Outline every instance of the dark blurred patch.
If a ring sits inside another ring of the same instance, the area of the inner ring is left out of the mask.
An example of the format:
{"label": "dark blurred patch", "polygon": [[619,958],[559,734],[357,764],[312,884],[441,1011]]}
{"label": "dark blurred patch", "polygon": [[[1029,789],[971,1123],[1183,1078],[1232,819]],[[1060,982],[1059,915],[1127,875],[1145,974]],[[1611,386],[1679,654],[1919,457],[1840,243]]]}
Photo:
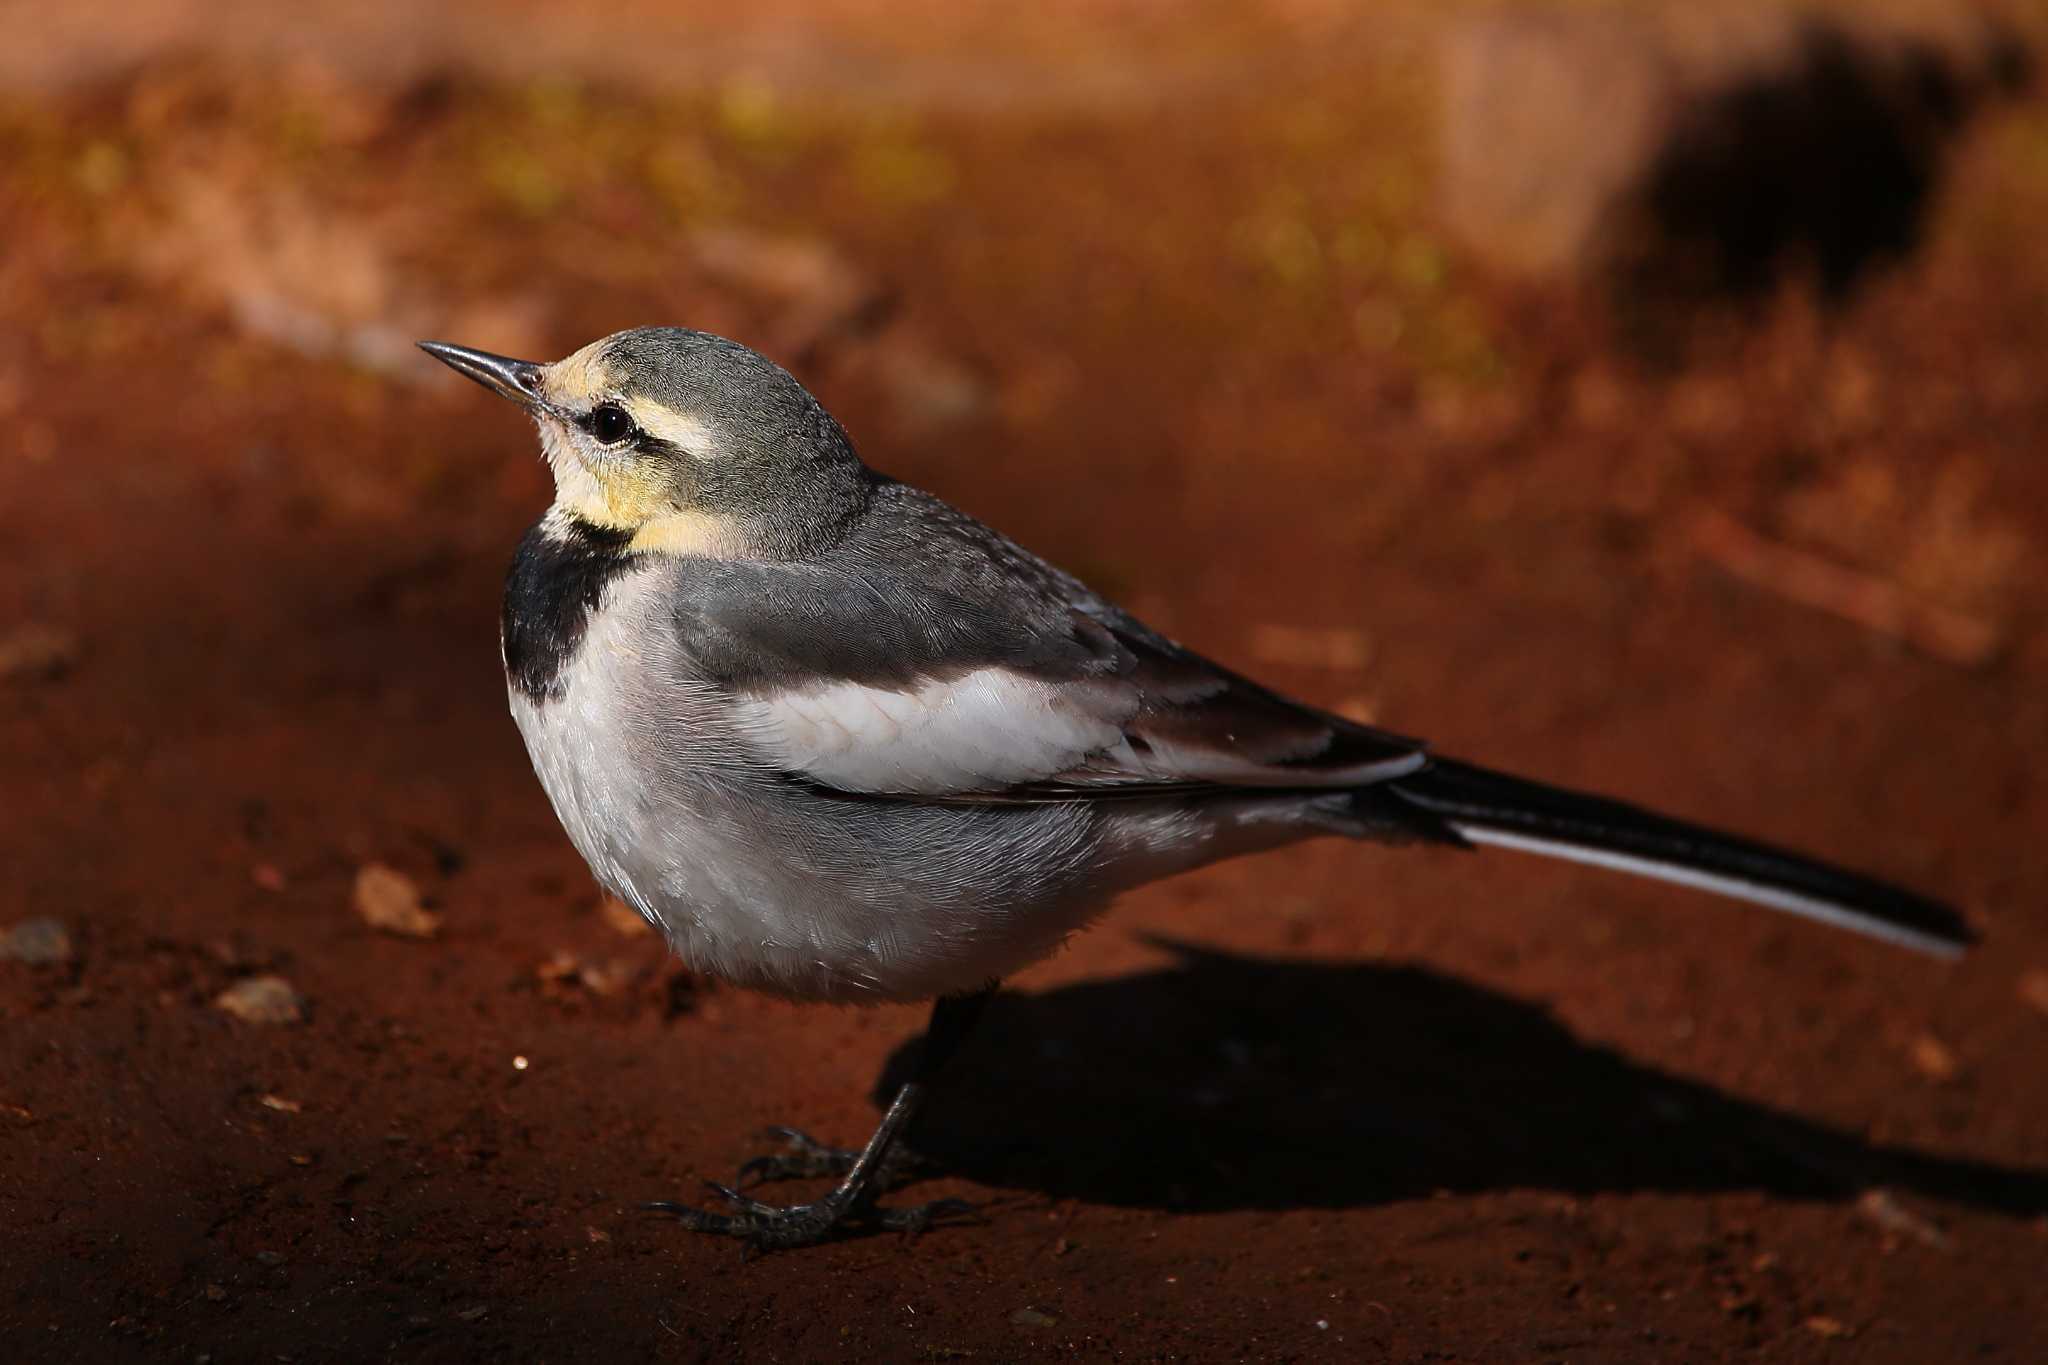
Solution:
{"label": "dark blurred patch", "polygon": [[2031,83],[2033,58],[2014,29],[1961,12],[1934,11],[1917,28],[1787,11],[1728,12],[1673,7],[1635,14],[1491,16],[1453,33],[1447,51],[1443,208],[1450,227],[1482,262],[1503,275],[1591,281],[1641,341],[1657,342],[1702,309],[1756,300],[1790,279],[1810,279],[1825,300],[1838,303],[1874,271],[1918,246],[1957,136],[1986,105]]}
{"label": "dark blurred patch", "polygon": [[[1242,958],[1175,945],[1185,962],[1174,969],[1028,996],[998,996],[916,1129],[915,1146],[950,1172],[983,1183],[1102,1203],[1207,1211],[1359,1206],[1461,1192],[1536,1188],[1576,1193],[1753,1189],[1800,1199],[1846,1199],[1877,1186],[2028,1216],[2048,1210],[2048,1174],[1892,1149],[1656,1071],[1576,1038],[1541,1009],[1420,968]],[[894,1054],[874,1092],[878,1103],[904,1076],[914,1042]]]}
{"label": "dark blurred patch", "polygon": [[1839,303],[1870,273],[1907,255],[1919,245],[1942,179],[1947,154],[1967,122],[1992,96],[2022,88],[2032,74],[2028,54],[2010,34],[1987,32],[1981,51],[1967,54],[1923,40],[1878,41],[1829,22],[1805,22],[1789,59],[1684,105],[1639,187],[1617,208],[1607,247],[1609,284],[1623,318],[1662,318],[1720,300],[1743,302],[1766,295],[1789,277],[1810,280],[1828,303]]}

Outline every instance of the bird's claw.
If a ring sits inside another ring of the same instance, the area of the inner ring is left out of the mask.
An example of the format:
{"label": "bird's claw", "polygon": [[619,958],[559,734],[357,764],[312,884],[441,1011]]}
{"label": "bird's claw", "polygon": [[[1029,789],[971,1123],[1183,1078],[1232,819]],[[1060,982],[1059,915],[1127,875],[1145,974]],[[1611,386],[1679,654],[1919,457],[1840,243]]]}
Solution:
{"label": "bird's claw", "polygon": [[[797,1128],[778,1126],[764,1130],[763,1136],[781,1139],[783,1150],[753,1158],[740,1166],[734,1184],[741,1189],[779,1181],[814,1178],[838,1178],[849,1174],[860,1155],[859,1151],[825,1146]],[[897,1189],[935,1173],[932,1162],[899,1145],[891,1150],[875,1174],[873,1184],[879,1193]]]}
{"label": "bird's claw", "polygon": [[967,1221],[981,1221],[979,1211],[973,1203],[960,1199],[944,1199],[913,1206],[873,1209],[878,1225],[885,1230],[916,1236],[935,1224],[958,1218]]}
{"label": "bird's claw", "polygon": [[824,1242],[853,1227],[865,1225],[913,1236],[949,1219],[975,1217],[976,1209],[964,1200],[946,1199],[915,1206],[883,1208],[870,1203],[835,1200],[832,1196],[807,1204],[780,1206],[765,1204],[721,1183],[706,1182],[710,1191],[733,1210],[728,1213],[716,1213],[671,1201],[653,1201],[644,1208],[673,1216],[692,1231],[739,1238],[754,1252],[794,1248]]}

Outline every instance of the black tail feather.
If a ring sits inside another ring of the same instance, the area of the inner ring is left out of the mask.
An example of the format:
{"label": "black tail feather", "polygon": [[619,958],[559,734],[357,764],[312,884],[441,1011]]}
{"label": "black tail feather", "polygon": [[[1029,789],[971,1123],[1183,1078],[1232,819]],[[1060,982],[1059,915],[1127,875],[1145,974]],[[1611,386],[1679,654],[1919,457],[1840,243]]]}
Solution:
{"label": "black tail feather", "polygon": [[1379,789],[1456,831],[1470,842],[1505,846],[1606,866],[1698,887],[1823,921],[1920,950],[1952,956],[1975,939],[1954,909],[1911,892],[1756,842],[1697,827],[1620,802],[1561,789],[1452,760],[1436,759],[1426,769],[1382,784]]}

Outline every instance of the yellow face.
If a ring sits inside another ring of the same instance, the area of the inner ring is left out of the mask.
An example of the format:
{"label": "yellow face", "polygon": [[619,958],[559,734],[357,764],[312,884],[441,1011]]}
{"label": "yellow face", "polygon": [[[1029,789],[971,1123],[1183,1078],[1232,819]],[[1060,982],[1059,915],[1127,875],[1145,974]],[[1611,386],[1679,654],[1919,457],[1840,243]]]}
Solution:
{"label": "yellow face", "polygon": [[796,379],[759,353],[722,338],[684,328],[643,328],[614,334],[548,366],[442,342],[419,343],[433,357],[533,414],[557,490],[551,514],[625,534],[633,549],[721,558],[790,558],[832,541],[867,502],[874,481],[845,434]]}
{"label": "yellow face", "polygon": [[[555,476],[557,508],[593,525],[634,532],[632,549],[743,558],[744,544],[737,524],[694,507],[688,465],[719,458],[709,426],[691,413],[678,411],[644,395],[625,393],[618,377],[609,373],[601,356],[602,342],[596,342],[541,370],[539,390],[554,410],[536,409],[544,453]],[[607,426],[591,420],[607,407],[624,413],[627,439],[606,442]],[[658,454],[650,453],[644,437],[651,437]]]}

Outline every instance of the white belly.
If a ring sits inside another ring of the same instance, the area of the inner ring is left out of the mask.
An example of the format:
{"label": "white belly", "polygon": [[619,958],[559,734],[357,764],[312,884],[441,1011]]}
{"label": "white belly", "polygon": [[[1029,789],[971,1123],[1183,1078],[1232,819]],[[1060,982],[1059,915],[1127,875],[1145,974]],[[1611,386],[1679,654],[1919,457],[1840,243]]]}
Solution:
{"label": "white belly", "polygon": [[621,580],[563,672],[560,696],[537,704],[515,687],[510,702],[538,775],[567,833],[601,883],[655,923],[692,967],[746,986],[797,997],[848,1000],[914,999],[977,989],[1050,953],[1123,889],[1223,856],[1333,830],[1308,810],[1325,798],[1258,796],[1196,804],[1180,800],[971,805],[840,797],[785,779],[739,731],[741,710],[709,684],[690,684],[653,575]]}
{"label": "white belly", "polygon": [[537,704],[513,688],[510,703],[535,768],[566,831],[601,883],[655,923],[692,967],[743,985],[790,996],[847,1000],[913,999],[977,988],[1048,953],[1106,902],[1114,888],[1100,874],[1105,828],[1092,810],[1079,806],[971,808],[838,800],[780,780],[743,746],[716,694],[677,685],[678,660],[649,656],[647,643],[664,637],[632,626],[631,602],[615,602],[596,618],[565,674],[563,696]]}

